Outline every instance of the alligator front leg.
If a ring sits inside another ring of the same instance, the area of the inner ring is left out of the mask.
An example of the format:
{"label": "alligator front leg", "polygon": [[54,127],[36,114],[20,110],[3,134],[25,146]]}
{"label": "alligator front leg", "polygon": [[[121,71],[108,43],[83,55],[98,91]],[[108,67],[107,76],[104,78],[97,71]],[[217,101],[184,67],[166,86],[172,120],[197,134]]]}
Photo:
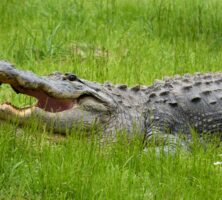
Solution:
{"label": "alligator front leg", "polygon": [[149,146],[155,146],[157,152],[163,151],[166,153],[175,153],[179,147],[185,150],[188,150],[188,145],[187,145],[190,133],[190,128],[189,126],[186,122],[186,118],[180,114],[183,113],[179,110],[173,110],[168,106],[164,104],[158,104],[154,106],[156,107],[152,107],[146,112],[145,113],[145,144],[147,144],[147,148]]}
{"label": "alligator front leg", "polygon": [[183,138],[179,135],[174,135],[170,133],[165,130],[164,132],[155,128],[151,129],[153,130],[148,130],[148,131],[145,136],[144,142],[147,148],[152,147],[154,147],[157,154],[158,156],[161,152],[169,154],[175,154],[177,150],[181,149],[185,151],[188,151],[188,146],[186,140],[188,140]]}

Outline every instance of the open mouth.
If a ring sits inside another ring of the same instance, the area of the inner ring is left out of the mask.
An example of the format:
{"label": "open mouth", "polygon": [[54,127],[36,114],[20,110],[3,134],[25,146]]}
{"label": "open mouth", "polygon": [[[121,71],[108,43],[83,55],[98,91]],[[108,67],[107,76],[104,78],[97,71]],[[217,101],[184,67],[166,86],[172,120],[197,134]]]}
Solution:
{"label": "open mouth", "polygon": [[20,108],[15,106],[10,103],[5,103],[1,105],[0,106],[0,107],[6,104],[12,107],[18,111],[23,111],[30,108],[35,107],[39,108],[47,112],[51,112],[55,113],[56,112],[60,112],[71,109],[72,108],[76,106],[77,106],[77,99],[60,99],[49,96],[48,94],[42,91],[31,89],[24,88],[20,86],[16,86],[10,85],[17,94],[21,93],[35,98],[37,99],[37,103],[27,106]]}

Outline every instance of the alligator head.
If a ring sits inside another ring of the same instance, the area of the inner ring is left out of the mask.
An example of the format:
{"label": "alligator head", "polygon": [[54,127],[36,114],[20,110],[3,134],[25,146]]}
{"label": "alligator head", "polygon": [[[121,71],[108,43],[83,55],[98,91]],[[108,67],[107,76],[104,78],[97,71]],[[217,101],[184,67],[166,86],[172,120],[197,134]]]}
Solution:
{"label": "alligator head", "polygon": [[112,116],[113,112],[116,108],[115,100],[112,97],[102,85],[84,80],[77,77],[76,75],[69,73],[64,74],[56,72],[47,76],[39,76],[29,71],[24,71],[16,69],[14,66],[6,62],[0,62],[0,82],[6,84],[10,84],[16,93],[20,93],[34,97],[38,100],[35,105],[31,105],[27,107],[19,108],[14,106],[10,103],[4,103],[0,105],[0,118],[3,120],[18,120],[19,123],[24,124],[34,117],[35,117],[45,124],[48,128],[52,128],[56,132],[64,133],[73,127],[81,125],[85,130],[99,124],[102,126],[108,122]]}

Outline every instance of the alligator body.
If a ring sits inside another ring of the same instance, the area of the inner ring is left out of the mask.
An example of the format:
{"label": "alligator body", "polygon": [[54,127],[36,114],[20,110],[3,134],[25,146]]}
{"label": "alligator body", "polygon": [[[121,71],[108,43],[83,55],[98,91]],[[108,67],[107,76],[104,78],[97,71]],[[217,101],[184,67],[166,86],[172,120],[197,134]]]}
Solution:
{"label": "alligator body", "polygon": [[29,119],[35,116],[45,124],[49,129],[53,128],[57,132],[65,133],[66,131],[79,126],[88,131],[93,127],[100,127],[103,131],[105,136],[114,134],[118,130],[126,130],[127,134],[135,131],[144,135],[144,138],[151,138],[158,133],[163,136],[167,133],[174,137],[179,133],[190,136],[191,128],[195,128],[196,132],[201,134],[205,132],[212,133],[222,132],[222,73],[211,73],[203,74],[197,73],[193,75],[176,76],[171,78],[166,78],[161,81],[156,81],[152,86],[138,86],[129,88],[125,85],[113,85],[109,83],[102,84],[80,79],[76,75],[69,73],[64,74],[56,72],[47,76],[38,76],[31,72],[19,70],[7,62],[0,62],[0,82],[8,84],[18,93],[22,93],[37,98],[37,104],[24,108],[17,108],[9,103],[0,104],[0,118],[3,120],[12,120],[17,119],[19,123],[24,124]]}

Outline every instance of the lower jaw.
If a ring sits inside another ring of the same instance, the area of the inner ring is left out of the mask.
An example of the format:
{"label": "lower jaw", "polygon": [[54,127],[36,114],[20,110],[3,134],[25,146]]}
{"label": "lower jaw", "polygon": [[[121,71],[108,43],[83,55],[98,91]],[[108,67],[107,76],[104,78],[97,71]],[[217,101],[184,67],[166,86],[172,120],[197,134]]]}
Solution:
{"label": "lower jaw", "polygon": [[5,103],[0,105],[0,120],[3,121],[9,122],[14,124],[15,123],[16,125],[21,124],[21,125],[31,121],[32,120],[34,115],[32,114],[36,113],[35,111],[36,107],[32,106],[27,107],[20,109],[21,108],[17,108],[9,103]]}
{"label": "lower jaw", "polygon": [[[80,111],[76,110],[75,112],[71,110],[64,112],[56,112],[58,113],[47,112],[35,106],[25,107],[27,108],[18,109],[8,103],[5,104],[1,104],[0,107],[0,120],[7,121],[17,125],[25,125],[25,126],[34,124],[33,123],[33,122],[38,124],[38,128],[39,130],[43,129],[55,133],[63,134],[64,135],[72,130],[80,130],[84,132],[89,132],[85,130],[87,129],[88,131],[89,124],[85,127],[86,124],[81,121],[83,119],[84,115],[80,114]],[[77,115],[74,119],[74,112]]]}

